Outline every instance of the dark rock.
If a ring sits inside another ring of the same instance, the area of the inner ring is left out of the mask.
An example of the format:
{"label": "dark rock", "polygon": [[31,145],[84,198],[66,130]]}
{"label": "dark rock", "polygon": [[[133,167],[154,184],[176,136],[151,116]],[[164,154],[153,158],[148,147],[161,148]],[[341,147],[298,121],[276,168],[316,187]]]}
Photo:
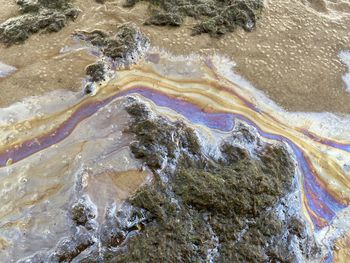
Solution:
{"label": "dark rock", "polygon": [[95,82],[99,82],[103,80],[104,80],[105,70],[104,64],[101,62],[97,62],[97,63],[89,65],[86,69],[86,73],[89,77],[90,75],[91,80]]}
{"label": "dark rock", "polygon": [[150,25],[167,26],[165,25],[174,26],[180,26],[183,22],[183,18],[181,15],[174,13],[168,13],[160,11],[156,11],[150,18],[145,21],[145,25]]}
{"label": "dark rock", "polygon": [[89,200],[84,197],[80,198],[75,204],[73,204],[71,211],[72,218],[76,225],[88,226],[87,225],[90,220],[94,219],[96,216],[96,212]]}
{"label": "dark rock", "polygon": [[0,24],[0,42],[1,42],[9,46],[13,44],[21,43],[28,39],[31,35],[40,31],[49,32],[58,32],[66,25],[69,20],[74,20],[78,15],[79,11],[70,4],[70,1],[66,0],[52,1],[54,0],[41,0],[37,1],[25,0],[17,0],[16,2],[20,7],[20,11],[24,14],[10,19]]}
{"label": "dark rock", "polygon": [[[111,262],[207,262],[208,257],[213,257],[214,262],[296,262],[296,257],[290,243],[293,238],[304,239],[307,235],[303,221],[295,218],[283,221],[277,218],[274,209],[281,199],[291,191],[294,171],[294,164],[282,146],[265,145],[256,159],[251,158],[246,151],[232,145],[224,144],[221,149],[224,161],[218,161],[202,155],[198,139],[193,130],[187,127],[182,123],[174,122],[158,117],[151,117],[147,108],[138,103],[133,103],[126,109],[134,118],[129,131],[135,134],[137,141],[132,148],[136,158],[142,158],[154,172],[154,182],[141,188],[129,201],[131,205],[148,212],[148,221],[143,230],[126,241],[127,249],[118,251]],[[299,241],[300,251],[314,255],[316,250],[311,252],[308,248],[312,242],[308,241]],[[175,171],[164,168],[160,174],[156,169],[165,161],[177,165]]]}
{"label": "dark rock", "polygon": [[70,1],[71,0],[16,0],[17,5],[19,5],[20,9],[21,12],[25,13],[32,12],[36,12],[43,8],[50,9],[64,10],[70,8],[71,8]]}
{"label": "dark rock", "polygon": [[[198,24],[193,27],[192,35],[195,35],[204,33],[208,33],[212,36],[219,36],[232,31],[239,26],[243,28],[247,31],[251,31],[255,27],[257,19],[263,8],[263,0],[222,0],[218,1],[210,0],[204,0],[200,1],[196,0],[144,0],[150,3],[151,15],[144,24],[149,25],[151,24],[161,26],[178,26],[182,25],[185,17],[188,16],[199,20]],[[126,0],[124,6],[125,7],[132,7],[140,0]]]}
{"label": "dark rock", "polygon": [[93,238],[92,237],[89,233],[82,229],[79,229],[71,238],[67,238],[60,241],[55,249],[52,253],[48,255],[46,262],[70,262],[81,253],[88,248],[94,244]]}
{"label": "dark rock", "polygon": [[87,41],[91,43],[92,45],[101,47],[105,45],[105,42],[108,37],[109,37],[108,33],[105,32],[101,30],[94,30],[90,32],[79,32],[75,33],[75,36],[85,41]]}
{"label": "dark rock", "polygon": [[96,87],[92,84],[94,83],[89,83],[85,85],[84,89],[84,93],[86,94],[90,94],[94,92],[95,88]]}
{"label": "dark rock", "polygon": [[[151,168],[156,169],[161,168],[164,162],[175,162],[180,152],[186,150],[189,154],[194,154],[200,152],[200,145],[197,137],[192,129],[186,126],[182,122],[168,123],[165,119],[159,118],[152,119],[147,117],[147,110],[142,106],[135,102],[126,108],[129,114],[135,116],[135,121],[133,125],[131,125],[130,131],[136,135],[138,142],[133,143],[130,147],[132,152],[136,158],[142,158]],[[184,162],[185,160],[192,161],[189,155],[183,155]]]}
{"label": "dark rock", "polygon": [[124,64],[129,64],[135,62],[142,53],[144,49],[148,46],[149,41],[147,37],[143,35],[135,25],[128,23],[120,26],[117,29],[116,35],[112,36],[100,30],[95,30],[91,32],[77,32],[75,35],[79,38],[86,41],[99,48],[104,55]]}

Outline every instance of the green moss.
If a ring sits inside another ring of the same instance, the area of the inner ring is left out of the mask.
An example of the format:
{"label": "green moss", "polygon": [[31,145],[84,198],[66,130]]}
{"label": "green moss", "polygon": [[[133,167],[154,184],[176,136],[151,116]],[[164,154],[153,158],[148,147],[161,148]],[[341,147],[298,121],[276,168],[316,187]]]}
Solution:
{"label": "green moss", "polygon": [[92,64],[87,67],[86,70],[86,74],[90,77],[92,81],[97,82],[104,80],[105,70],[104,65],[102,62],[99,62]]}
{"label": "green moss", "polygon": [[[131,145],[131,150],[136,158],[143,158],[149,167],[156,169],[161,168],[164,162],[173,162],[182,150],[186,149],[189,154],[197,154],[200,150],[200,145],[197,137],[192,129],[186,126],[181,122],[168,123],[165,119],[160,118],[150,119],[148,113],[145,107],[140,104],[136,103],[130,105],[126,110],[135,118],[133,123],[131,126],[130,131],[136,135],[138,141]],[[187,158],[188,161],[191,161],[191,158]],[[183,155],[184,159],[187,155]]]}
{"label": "green moss", "polygon": [[[223,158],[219,161],[203,156],[197,136],[193,130],[178,122],[170,122],[165,119],[150,116],[146,107],[138,103],[133,103],[127,110],[134,118],[129,131],[134,133],[138,141],[133,150],[135,157],[144,160],[154,172],[153,182],[141,188],[129,201],[132,206],[147,212],[147,223],[142,231],[127,240],[124,250],[116,255],[111,262],[207,262],[211,256],[215,262],[294,262],[296,258],[290,246],[293,235],[305,239],[305,228],[301,221],[292,217],[282,221],[277,218],[273,209],[281,199],[291,190],[294,166],[286,151],[280,146],[266,145],[256,159],[252,159],[246,151],[225,143],[220,147]],[[173,161],[177,166],[175,170],[165,168],[159,173],[149,160],[154,158],[154,153],[163,154],[162,158]],[[304,249],[310,245],[306,243],[302,245]],[[189,147],[188,141],[192,141],[193,145]],[[241,130],[243,136],[248,131]],[[169,155],[174,150],[177,154]],[[197,150],[190,151],[193,147]]]}
{"label": "green moss", "polygon": [[[209,214],[209,223],[218,236],[221,245],[220,252],[220,260],[224,262],[265,262],[272,259],[265,244],[274,242],[274,238],[280,236],[284,233],[282,223],[276,218],[272,212],[267,212],[267,209],[272,207],[290,190],[292,177],[293,167],[290,162],[286,163],[279,161],[285,159],[286,155],[282,150],[279,156],[273,156],[274,165],[278,167],[275,171],[264,171],[262,160],[253,161],[246,157],[231,164],[216,164],[215,168],[206,169],[180,168],[175,176],[172,187],[175,193],[187,208],[190,207],[204,214]],[[285,256],[289,256],[288,249],[288,244],[281,244],[275,249],[285,251]],[[237,235],[245,228],[247,228],[241,240],[237,240]],[[247,221],[254,222],[247,225]],[[282,168],[283,164],[288,166]]]}
{"label": "green moss", "polygon": [[[291,188],[292,169],[281,175],[264,173],[260,167],[260,161],[241,160],[232,165],[224,165],[216,163],[216,167],[207,170],[180,166],[174,175],[165,183],[156,175],[155,181],[150,185],[144,187],[129,201],[133,205],[149,212],[149,222],[141,234],[133,236],[128,242],[128,250],[115,258],[115,262],[205,262],[208,255],[208,250],[216,248],[212,231],[217,235],[220,246],[217,262],[264,262],[276,257],[272,255],[267,244],[273,244],[279,253],[283,256],[282,261],[292,256],[286,243],[280,244],[276,243],[283,234],[286,226],[276,218],[272,212],[268,212],[267,208],[274,206],[281,197]],[[246,228],[246,231],[239,240],[239,234]],[[281,186],[272,190],[277,184]]]}
{"label": "green moss", "polygon": [[[193,27],[193,35],[205,33],[208,33],[212,36],[218,36],[232,31],[238,26],[243,28],[247,31],[251,31],[255,26],[258,18],[263,8],[263,0],[176,0],[144,0],[150,3],[151,16],[146,20],[145,24],[150,25],[151,24],[161,26],[180,26],[183,22],[186,16],[192,17],[198,20],[198,24]],[[126,0],[124,7],[132,7],[140,0]]]}
{"label": "green moss", "polygon": [[[145,105],[129,96],[126,110],[132,118],[128,132],[133,134],[137,142],[131,146],[134,156],[145,162],[153,172],[153,181],[142,187],[115,212],[114,207],[107,208],[101,224],[97,226],[94,221],[96,213],[88,199],[81,198],[72,207],[71,216],[76,226],[74,234],[58,243],[55,249],[31,256],[33,261],[62,262],[76,261],[89,263],[96,262],[116,262],[120,263],[139,262],[145,263],[162,262],[238,262],[296,262],[295,248],[299,245],[299,250],[308,259],[319,253],[314,241],[307,233],[303,221],[285,211],[283,220],[276,217],[276,206],[283,206],[283,199],[292,189],[292,180],[294,172],[294,165],[284,148],[277,145],[271,145],[261,142],[256,150],[257,155],[253,158],[244,150],[229,144],[227,140],[217,149],[222,157],[218,160],[204,154],[195,131],[179,121],[171,122],[164,118],[154,116]],[[254,145],[256,138],[246,128],[238,126],[231,137],[236,139],[240,137]],[[98,245],[94,242],[99,239]]]}
{"label": "green moss", "polygon": [[127,63],[133,62],[141,53],[142,49],[146,47],[149,41],[147,37],[140,32],[138,28],[134,24],[127,23],[117,27],[115,36],[110,35],[103,31],[99,30],[95,30],[91,32],[79,32],[75,33],[75,36],[90,43],[94,46],[98,47],[104,55],[111,58],[111,59],[121,61]]}
{"label": "green moss", "polygon": [[94,244],[94,240],[92,236],[88,233],[85,231],[80,231],[70,238],[67,238],[60,241],[57,246],[51,254],[46,258],[44,262],[70,262],[81,253],[85,250],[87,249]]}
{"label": "green moss", "polygon": [[159,11],[160,10],[155,10],[154,12],[153,10],[153,15],[145,21],[145,25],[150,25],[165,26],[169,25],[170,26],[180,26],[183,22],[183,18],[181,15],[174,13]]}
{"label": "green moss", "polygon": [[81,199],[72,206],[71,213],[72,218],[75,224],[78,225],[87,226],[90,220],[94,219],[96,216],[93,209],[87,203],[85,199]]}
{"label": "green moss", "polygon": [[149,212],[149,219],[150,223],[146,225],[142,233],[134,236],[129,239],[127,244],[128,248],[128,252],[117,255],[112,262],[201,262],[205,261],[207,249],[214,245],[209,242],[205,243],[210,237],[210,233],[207,225],[203,219],[202,215],[194,210],[190,210],[184,209],[175,202],[169,194],[166,186],[159,179],[154,183],[141,189],[129,202],[136,207],[141,207]]}
{"label": "green moss", "polygon": [[226,143],[221,146],[221,151],[223,155],[224,158],[220,160],[221,162],[228,163],[234,163],[242,159],[247,159],[249,154],[248,153],[247,151],[239,147],[235,146]]}
{"label": "green moss", "polygon": [[22,15],[10,19],[0,24],[0,41],[8,46],[24,42],[27,39],[33,34],[41,31],[48,32],[58,32],[66,25],[69,20],[74,20],[78,15],[78,10],[71,5],[69,0],[61,0],[57,1],[51,0],[41,0],[37,1],[27,0],[19,0],[15,3],[19,5]]}

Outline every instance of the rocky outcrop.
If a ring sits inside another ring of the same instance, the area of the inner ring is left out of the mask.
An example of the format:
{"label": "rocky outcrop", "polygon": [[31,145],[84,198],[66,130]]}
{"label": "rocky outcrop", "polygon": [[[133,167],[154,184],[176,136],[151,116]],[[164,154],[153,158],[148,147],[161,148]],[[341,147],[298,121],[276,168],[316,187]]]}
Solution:
{"label": "rocky outcrop", "polygon": [[89,65],[86,69],[86,73],[93,82],[99,82],[104,80],[105,78],[106,70],[105,66],[103,62],[99,61],[99,62]]}
{"label": "rocky outcrop", "polygon": [[141,32],[137,26],[131,23],[126,23],[117,27],[115,33],[113,34],[108,33],[101,30],[94,30],[90,32],[80,31],[74,33],[74,37],[92,46],[92,48],[99,56],[99,60],[96,62],[86,67],[87,83],[84,88],[84,93],[89,94],[94,92],[96,83],[101,84],[102,81],[106,80],[109,74],[113,74],[113,68],[118,67],[118,68],[127,67],[137,62],[142,57],[149,46],[149,39]]}
{"label": "rocky outcrop", "polygon": [[[115,255],[112,262],[292,262],[296,262],[301,253],[306,257],[314,255],[318,252],[315,242],[307,233],[302,219],[295,216],[287,216],[283,221],[277,216],[276,207],[292,189],[292,183],[295,167],[283,146],[265,144],[258,152],[256,159],[251,157],[248,152],[225,141],[220,146],[221,158],[207,157],[203,152],[196,132],[181,122],[171,122],[161,117],[154,117],[143,104],[133,103],[127,109],[134,119],[129,131],[136,135],[137,141],[131,146],[135,157],[142,160],[153,170],[155,178],[152,183],[143,187],[129,201],[132,206],[145,211],[147,222],[139,233],[129,238],[124,248]],[[253,135],[243,129],[242,136],[251,140]]]}
{"label": "rocky outcrop", "polygon": [[93,46],[97,48],[105,57],[112,59],[115,63],[119,64],[128,65],[136,62],[139,58],[149,46],[149,40],[135,25],[130,23],[127,23],[117,27],[116,33],[113,35],[107,33],[101,30],[95,30],[91,32],[80,31],[73,34],[80,39],[89,43]]}
{"label": "rocky outcrop", "polygon": [[32,35],[32,34],[40,32],[58,32],[66,25],[69,20],[75,20],[79,14],[79,10],[72,5],[69,0],[17,0],[16,2],[19,6],[21,15],[10,19],[0,24],[0,42],[1,42],[8,46],[15,44],[22,43]]}
{"label": "rocky outcrop", "polygon": [[[205,0],[201,1],[193,0],[148,0],[150,3],[151,16],[145,21],[145,25],[172,26],[179,26],[183,24],[185,17],[191,17],[199,21],[193,28],[192,33],[195,35],[204,33],[208,33],[212,36],[219,36],[232,31],[237,27],[241,27],[250,32],[255,26],[258,18],[263,8],[263,0],[223,0],[219,1]],[[124,7],[131,7],[141,0],[126,0]]]}
{"label": "rocky outcrop", "polygon": [[[293,181],[295,166],[286,149],[281,145],[274,145],[264,142],[254,132],[244,125],[237,125],[230,135],[218,142],[215,156],[208,154],[198,132],[181,121],[170,121],[164,117],[155,115],[146,105],[132,97],[127,97],[126,110],[131,117],[130,126],[125,132],[135,137],[135,141],[130,145],[131,153],[153,172],[154,180],[145,185],[119,207],[113,206],[106,208],[104,217],[100,224],[96,221],[97,209],[87,196],[83,196],[72,205],[69,215],[73,225],[72,236],[62,239],[51,251],[38,253],[22,262],[47,262],[68,262],[72,261],[89,263],[96,262],[297,262],[301,257],[306,258],[318,254],[318,249],[313,237],[308,234],[303,219],[297,214],[289,214],[287,204],[283,201],[293,190]],[[255,156],[235,143],[236,140],[254,147]]]}

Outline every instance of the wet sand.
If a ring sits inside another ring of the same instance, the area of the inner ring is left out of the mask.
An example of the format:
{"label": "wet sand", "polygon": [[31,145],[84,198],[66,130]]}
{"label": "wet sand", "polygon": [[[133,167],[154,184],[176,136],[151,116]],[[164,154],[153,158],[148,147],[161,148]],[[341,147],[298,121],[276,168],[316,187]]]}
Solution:
{"label": "wet sand", "polygon": [[[6,205],[0,209],[2,220],[0,245],[6,248],[2,253],[5,258],[21,257],[30,255],[38,250],[38,246],[47,251],[61,238],[71,233],[65,226],[69,225],[69,209],[74,198],[88,195],[98,211],[96,221],[102,226],[106,212],[113,202],[119,205],[139,188],[150,177],[147,171],[143,172],[144,165],[132,157],[129,146],[134,139],[127,130],[130,119],[123,106],[129,100],[121,97],[131,94],[148,105],[153,112],[173,120],[183,120],[201,136],[201,146],[207,156],[216,154],[214,149],[241,123],[248,126],[266,142],[271,143],[281,142],[289,147],[290,152],[298,166],[296,186],[287,206],[306,220],[310,234],[314,234],[322,249],[322,257],[332,250],[333,241],[349,228],[347,224],[350,196],[349,170],[350,156],[349,118],[337,123],[329,114],[289,113],[278,107],[252,87],[240,86],[240,80],[229,72],[232,62],[219,56],[206,59],[173,57],[152,49],[147,61],[141,61],[129,69],[119,70],[118,75],[96,90],[93,96],[72,96],[69,101],[63,102],[64,90],[53,96],[38,97],[27,104],[10,106],[0,120],[0,141],[11,135],[12,140],[0,148],[0,170],[2,189],[0,197]],[[31,104],[42,105],[39,116],[34,110],[26,117],[20,112],[25,112]],[[51,229],[49,242],[41,238],[47,229]],[[46,218],[56,218],[57,226],[49,223]],[[27,239],[36,240],[31,247],[26,246]],[[15,233],[21,243],[10,234]],[[251,149],[243,143],[242,148]],[[20,244],[12,249],[11,244]]]}
{"label": "wet sand", "polygon": [[[341,1],[317,1],[286,0],[266,1],[266,8],[254,31],[249,33],[240,29],[219,39],[211,38],[206,35],[190,37],[190,29],[194,22],[191,18],[186,20],[185,26],[178,28],[143,26],[142,24],[147,14],[147,4],[143,3],[138,4],[132,9],[121,8],[123,1],[107,1],[103,6],[91,0],[87,1],[78,0],[74,2],[83,11],[75,22],[71,22],[62,31],[52,34],[34,34],[25,44],[13,46],[9,48],[0,47],[0,61],[18,68],[17,72],[6,78],[0,78],[0,106],[6,106],[27,96],[42,94],[55,89],[81,90],[85,67],[95,60],[85,52],[79,52],[60,54],[61,48],[74,45],[70,34],[75,30],[91,30],[97,28],[112,31],[121,23],[131,21],[141,26],[141,30],[148,35],[153,46],[158,46],[175,54],[189,54],[195,52],[206,54],[218,52],[229,57],[237,63],[235,70],[284,108],[291,111],[324,111],[340,113],[349,113],[350,94],[346,92],[342,77],[348,70],[338,57],[339,52],[350,48],[350,25],[349,4]],[[0,4],[7,7],[0,10],[0,17],[2,21],[16,13],[16,7],[4,0],[0,0]]]}
{"label": "wet sand", "polygon": [[[12,112],[6,108],[0,116],[1,167],[3,190],[0,197],[6,205],[0,209],[3,221],[0,248],[6,248],[5,257],[26,256],[37,250],[36,244],[48,250],[61,238],[69,234],[66,212],[71,205],[72,197],[88,194],[97,206],[100,216],[113,200],[120,204],[150,178],[148,172],[142,172],[143,166],[132,158],[128,146],[133,139],[123,134],[130,118],[117,103],[106,106],[102,103],[122,92],[134,92],[147,97],[147,92],[133,87],[144,85],[150,89],[155,88],[154,94],[163,92],[164,96],[149,95],[155,104],[169,109],[157,109],[174,119],[181,118],[173,112],[178,111],[196,125],[226,132],[232,129],[231,119],[212,123],[204,118],[191,119],[193,106],[175,108],[180,98],[192,103],[207,115],[216,112],[240,116],[248,123],[252,122],[267,140],[286,142],[293,150],[302,171],[300,187],[300,209],[313,230],[327,229],[327,235],[319,231],[317,238],[325,242],[325,252],[329,249],[328,243],[339,237],[339,231],[348,232],[345,222],[350,198],[349,181],[349,116],[338,121],[334,115],[324,114],[316,115],[288,113],[279,108],[254,89],[225,78],[215,71],[215,55],[212,64],[205,64],[175,57],[175,62],[160,62],[154,56],[155,65],[138,65],[117,73],[117,78],[97,91],[96,96],[84,96],[80,93],[59,92],[55,95],[34,99],[29,103],[12,106]],[[0,106],[4,107],[29,96],[38,95],[57,89],[76,91],[82,90],[86,67],[97,59],[70,37],[73,31],[101,29],[112,32],[122,23],[132,21],[149,37],[153,46],[166,50],[171,54],[184,55],[196,53],[207,55],[218,53],[236,62],[235,71],[265,93],[270,99],[289,111],[309,111],[349,113],[350,94],[346,92],[342,77],[349,71],[339,58],[340,51],[350,50],[350,6],[344,1],[302,0],[285,0],[267,1],[266,9],[255,30],[250,34],[240,29],[219,39],[203,35],[191,38],[190,29],[195,22],[188,18],[182,28],[164,28],[142,25],[147,13],[147,4],[141,3],[130,9],[121,8],[122,1],[108,1],[103,6],[92,1],[78,0],[74,2],[82,11],[77,20],[70,23],[59,33],[33,35],[24,44],[0,48],[0,69],[6,69],[7,77],[0,77]],[[67,138],[55,142],[56,132],[50,134],[52,144],[44,148],[47,131],[55,131],[64,126],[64,120],[85,113],[85,100],[100,106],[93,115],[72,130]],[[0,11],[0,21],[18,14],[16,4],[0,0],[3,7]],[[345,249],[350,239],[346,235],[336,243],[334,258],[340,262],[346,258]],[[221,68],[227,73],[233,64],[221,57],[216,57],[216,70]],[[35,240],[32,247],[27,247],[28,240]],[[10,249],[12,242],[18,244],[18,248]],[[12,233],[17,233],[18,240],[11,237]],[[97,221],[102,222],[104,217],[98,216]],[[152,53],[147,59],[152,60]]]}

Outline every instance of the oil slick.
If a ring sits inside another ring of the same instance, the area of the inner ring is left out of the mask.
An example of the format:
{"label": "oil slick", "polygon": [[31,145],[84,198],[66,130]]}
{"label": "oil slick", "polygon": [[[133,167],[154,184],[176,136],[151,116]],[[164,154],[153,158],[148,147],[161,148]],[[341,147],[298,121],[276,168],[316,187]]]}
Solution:
{"label": "oil slick", "polygon": [[[0,254],[6,258],[11,258],[15,250],[21,257],[27,256],[37,248],[25,252],[23,235],[36,240],[36,244],[48,249],[60,238],[68,234],[66,210],[72,200],[89,192],[100,216],[112,202],[119,203],[149,177],[143,174],[144,180],[133,180],[134,184],[127,188],[123,196],[113,200],[112,196],[123,188],[123,180],[117,182],[114,189],[108,176],[112,173],[123,174],[140,169],[141,164],[132,158],[127,147],[132,139],[123,133],[129,119],[122,107],[124,96],[134,94],[151,105],[154,110],[172,119],[183,119],[197,130],[215,132],[216,138],[224,138],[239,122],[247,125],[267,142],[273,143],[277,141],[286,145],[297,164],[298,186],[300,213],[309,221],[309,229],[322,247],[325,259],[338,237],[343,237],[350,230],[345,223],[348,219],[346,213],[350,200],[350,171],[343,168],[350,165],[349,116],[334,118],[328,114],[289,113],[280,108],[259,91],[232,72],[233,62],[219,56],[207,58],[199,57],[173,57],[167,53],[151,50],[153,58],[157,53],[156,63],[152,58],[116,72],[115,76],[97,88],[94,96],[69,96],[69,101],[58,106],[59,97],[47,95],[54,108],[42,98],[32,99],[33,103],[42,105],[35,114],[10,122],[1,121],[0,131],[2,144],[0,148],[0,182],[3,187],[1,198],[6,205],[1,208],[0,245],[6,248]],[[57,225],[49,226],[47,220],[40,214],[47,210],[50,218],[56,218]],[[93,188],[103,182],[109,190],[100,196],[101,188]],[[41,240],[41,235],[50,237],[48,242]],[[5,244],[17,243],[14,250]],[[1,110],[11,114],[11,107]],[[96,216],[102,223],[104,217]],[[48,227],[54,230],[48,234]],[[338,127],[332,126],[336,120]],[[65,96],[62,90],[60,96]]]}

